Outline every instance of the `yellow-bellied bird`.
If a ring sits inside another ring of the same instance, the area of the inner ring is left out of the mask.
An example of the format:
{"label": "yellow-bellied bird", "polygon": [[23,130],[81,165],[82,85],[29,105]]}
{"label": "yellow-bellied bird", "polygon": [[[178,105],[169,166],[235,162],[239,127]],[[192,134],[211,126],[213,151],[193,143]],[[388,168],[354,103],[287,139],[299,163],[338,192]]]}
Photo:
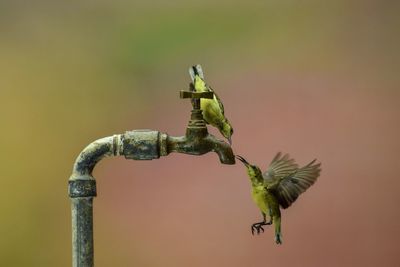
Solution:
{"label": "yellow-bellied bird", "polygon": [[[253,236],[255,231],[259,234],[264,231],[263,226],[274,224],[275,228],[275,241],[278,245],[282,243],[281,226],[281,216],[280,207],[287,209],[298,197],[302,193],[315,183],[320,173],[320,163],[316,164],[314,160],[300,169],[297,164],[290,158],[288,154],[284,155],[278,153],[273,159],[269,166],[268,170],[264,173],[261,172],[260,168],[247,162],[242,156],[235,156],[247,167],[247,173],[250,178],[252,189],[252,198],[261,211],[264,221],[252,224],[251,228]],[[268,214],[270,219],[267,223],[266,216]]]}
{"label": "yellow-bellied bird", "polygon": [[232,144],[231,138],[233,133],[233,129],[230,123],[224,114],[224,108],[222,103],[220,99],[213,89],[205,83],[204,76],[202,69],[200,65],[195,65],[190,68],[189,72],[196,92],[202,92],[213,91],[214,95],[213,99],[208,99],[202,98],[200,101],[200,107],[202,111],[203,117],[206,123],[210,124],[218,129],[223,136]]}

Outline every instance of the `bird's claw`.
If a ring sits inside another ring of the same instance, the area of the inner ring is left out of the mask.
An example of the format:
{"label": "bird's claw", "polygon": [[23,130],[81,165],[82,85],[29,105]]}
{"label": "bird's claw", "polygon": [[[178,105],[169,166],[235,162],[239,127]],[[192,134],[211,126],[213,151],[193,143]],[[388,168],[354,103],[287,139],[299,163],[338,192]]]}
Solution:
{"label": "bird's claw", "polygon": [[259,234],[264,232],[263,226],[262,228],[263,224],[261,223],[254,223],[251,227],[252,235],[254,235],[255,231],[258,235]]}

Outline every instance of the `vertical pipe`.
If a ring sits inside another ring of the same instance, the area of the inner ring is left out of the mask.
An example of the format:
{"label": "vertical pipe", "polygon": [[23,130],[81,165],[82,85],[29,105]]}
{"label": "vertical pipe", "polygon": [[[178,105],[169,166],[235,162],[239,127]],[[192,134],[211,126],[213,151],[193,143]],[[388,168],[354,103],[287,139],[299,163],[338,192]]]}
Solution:
{"label": "vertical pipe", "polygon": [[96,195],[96,184],[94,178],[90,176],[82,176],[77,179],[69,181],[69,195],[71,199],[72,221],[72,255],[73,267],[94,267],[94,260],[93,229],[93,199]]}
{"label": "vertical pipe", "polygon": [[80,153],[75,162],[72,174],[69,180],[69,196],[71,200],[72,218],[72,251],[73,267],[94,267],[93,225],[93,199],[96,195],[96,183],[92,173],[95,166],[103,157],[123,155],[128,159],[145,160],[155,159],[160,157],[160,134],[158,131],[146,130],[127,131],[124,135],[115,135],[99,139],[90,144]]}
{"label": "vertical pipe", "polygon": [[71,198],[72,206],[72,244],[73,242],[72,253],[73,267],[94,267],[93,232],[93,197],[81,197],[77,198]]}

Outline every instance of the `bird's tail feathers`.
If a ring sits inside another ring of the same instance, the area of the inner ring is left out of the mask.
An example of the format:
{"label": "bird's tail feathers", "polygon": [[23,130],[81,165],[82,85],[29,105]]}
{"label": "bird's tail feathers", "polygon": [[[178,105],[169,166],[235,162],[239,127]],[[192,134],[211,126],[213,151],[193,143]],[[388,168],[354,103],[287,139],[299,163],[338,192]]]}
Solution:
{"label": "bird's tail feathers", "polygon": [[196,75],[197,75],[202,79],[204,80],[204,74],[202,68],[200,64],[196,64],[198,65],[195,65],[189,68],[189,73],[191,77],[192,81],[193,83]]}
{"label": "bird's tail feathers", "polygon": [[275,240],[276,244],[282,244],[282,240],[281,225],[281,217],[279,216],[275,216],[273,217],[273,221],[275,228]]}
{"label": "bird's tail feathers", "polygon": [[282,234],[281,233],[277,233],[276,235],[275,233],[275,240],[276,244],[282,244]]}

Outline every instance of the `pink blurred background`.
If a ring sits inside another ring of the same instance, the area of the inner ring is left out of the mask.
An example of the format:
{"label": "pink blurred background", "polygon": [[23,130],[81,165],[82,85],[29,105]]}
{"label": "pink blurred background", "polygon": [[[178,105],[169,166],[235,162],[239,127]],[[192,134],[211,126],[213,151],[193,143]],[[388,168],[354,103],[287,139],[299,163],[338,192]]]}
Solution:
{"label": "pink blurred background", "polygon": [[222,1],[218,2],[156,1],[141,4],[118,1],[4,1],[0,3],[0,94],[1,138],[0,235],[0,266],[71,266],[71,222],[67,183],[75,158],[85,146],[96,139],[129,130],[148,128],[176,135],[183,135],[191,111],[189,101],[179,99],[178,92],[189,84],[188,66],[202,63],[207,80],[223,99],[226,114],[234,126],[233,150],[264,169],[277,151],[289,152],[301,165],[315,158],[322,162],[322,176],[291,208],[283,211],[283,246],[274,245],[272,227],[259,236],[251,236],[250,225],[260,219],[260,213],[250,198],[250,185],[242,164],[222,165],[214,152],[200,157],[175,154],[154,161],[130,161],[120,158],[104,159],[94,170],[99,194],[94,203],[95,266],[399,266],[400,215],[398,206],[400,134],[399,47],[399,4],[394,1]]}

